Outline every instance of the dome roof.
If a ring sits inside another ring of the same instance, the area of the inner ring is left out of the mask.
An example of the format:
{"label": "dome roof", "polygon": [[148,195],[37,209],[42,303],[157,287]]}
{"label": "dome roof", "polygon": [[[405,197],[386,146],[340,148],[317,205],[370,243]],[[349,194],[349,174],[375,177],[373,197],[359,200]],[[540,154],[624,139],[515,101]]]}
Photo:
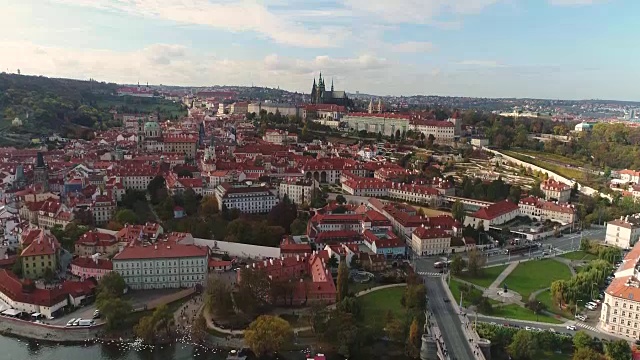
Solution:
{"label": "dome roof", "polygon": [[158,123],[154,122],[146,122],[144,125],[144,129],[145,131],[150,130],[157,130],[160,128]]}

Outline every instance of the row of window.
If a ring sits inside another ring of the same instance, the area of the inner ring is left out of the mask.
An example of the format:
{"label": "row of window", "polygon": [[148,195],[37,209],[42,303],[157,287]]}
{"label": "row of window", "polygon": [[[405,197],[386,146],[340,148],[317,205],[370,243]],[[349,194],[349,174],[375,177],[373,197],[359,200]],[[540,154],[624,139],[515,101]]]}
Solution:
{"label": "row of window", "polygon": [[[146,261],[142,262],[116,262],[113,266],[118,269],[133,268],[140,268],[141,263],[143,268],[155,267],[159,266],[161,267],[165,267],[165,261]],[[178,265],[178,260],[170,261],[166,261],[166,266],[185,266],[189,265],[194,266],[203,265],[207,262],[203,259],[199,259],[197,260],[180,260]]]}
{"label": "row of window", "polygon": [[[189,280],[193,281],[204,280],[204,275],[186,275],[181,277],[173,276],[162,276],[146,277],[142,278],[142,282],[145,283],[168,282],[166,281],[184,281]],[[126,277],[125,280],[127,280]]]}

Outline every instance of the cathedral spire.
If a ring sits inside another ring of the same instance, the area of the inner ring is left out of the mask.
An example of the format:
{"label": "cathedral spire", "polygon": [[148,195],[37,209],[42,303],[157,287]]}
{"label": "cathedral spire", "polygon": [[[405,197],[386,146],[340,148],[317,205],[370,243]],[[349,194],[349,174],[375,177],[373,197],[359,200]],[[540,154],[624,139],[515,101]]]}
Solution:
{"label": "cathedral spire", "polygon": [[325,83],[323,81],[321,72],[320,71],[319,78],[319,86],[321,86]]}
{"label": "cathedral spire", "polygon": [[331,90],[333,93],[334,89],[333,79],[332,77],[331,84]]}

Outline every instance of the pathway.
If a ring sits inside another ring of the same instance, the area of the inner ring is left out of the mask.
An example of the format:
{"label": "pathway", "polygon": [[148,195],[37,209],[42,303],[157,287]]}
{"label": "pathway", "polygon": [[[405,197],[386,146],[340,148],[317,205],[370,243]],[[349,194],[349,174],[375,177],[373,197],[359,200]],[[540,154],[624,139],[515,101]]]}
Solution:
{"label": "pathway", "polygon": [[518,266],[519,262],[511,262],[505,269],[494,281],[489,287],[488,289],[496,289],[500,288],[504,281],[515,269]]}
{"label": "pathway", "polygon": [[566,265],[567,265],[571,272],[572,276],[574,276],[576,275],[576,271],[572,265],[573,262],[574,261],[563,257],[556,256],[551,258],[554,259],[554,260],[562,263]]}

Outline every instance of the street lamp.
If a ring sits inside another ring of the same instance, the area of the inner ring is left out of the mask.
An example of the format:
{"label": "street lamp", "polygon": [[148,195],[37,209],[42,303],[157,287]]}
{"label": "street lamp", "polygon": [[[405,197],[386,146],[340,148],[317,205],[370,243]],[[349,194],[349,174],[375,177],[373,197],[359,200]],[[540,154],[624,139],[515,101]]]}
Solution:
{"label": "street lamp", "polygon": [[576,308],[574,318],[577,317],[578,305],[578,303],[582,302],[582,300],[576,300]]}

